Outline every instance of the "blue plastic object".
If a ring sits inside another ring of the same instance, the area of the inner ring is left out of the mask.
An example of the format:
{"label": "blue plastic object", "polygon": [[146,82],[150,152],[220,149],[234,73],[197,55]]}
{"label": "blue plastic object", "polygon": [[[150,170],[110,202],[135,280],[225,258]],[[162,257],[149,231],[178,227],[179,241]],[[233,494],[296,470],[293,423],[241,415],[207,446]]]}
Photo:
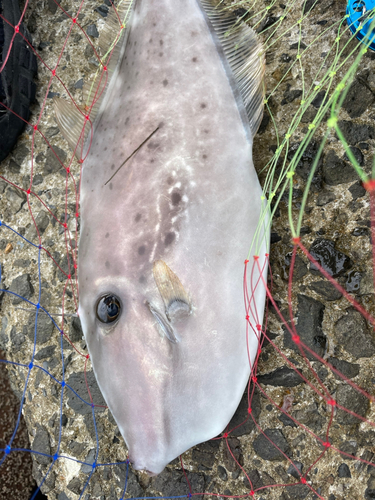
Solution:
{"label": "blue plastic object", "polygon": [[369,49],[375,50],[375,0],[349,0],[346,11],[348,16],[347,20],[349,27],[353,34],[355,34],[358,39],[369,45]]}

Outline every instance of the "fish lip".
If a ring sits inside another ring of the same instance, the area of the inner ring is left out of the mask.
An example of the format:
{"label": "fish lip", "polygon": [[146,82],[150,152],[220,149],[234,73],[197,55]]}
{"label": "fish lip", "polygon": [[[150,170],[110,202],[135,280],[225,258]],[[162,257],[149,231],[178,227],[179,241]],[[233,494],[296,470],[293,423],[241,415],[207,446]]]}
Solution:
{"label": "fish lip", "polygon": [[158,475],[158,473],[153,473],[155,472],[150,471],[142,465],[138,465],[132,462],[132,465],[133,469],[139,471],[140,473],[144,473],[148,475],[150,477],[154,477]]}

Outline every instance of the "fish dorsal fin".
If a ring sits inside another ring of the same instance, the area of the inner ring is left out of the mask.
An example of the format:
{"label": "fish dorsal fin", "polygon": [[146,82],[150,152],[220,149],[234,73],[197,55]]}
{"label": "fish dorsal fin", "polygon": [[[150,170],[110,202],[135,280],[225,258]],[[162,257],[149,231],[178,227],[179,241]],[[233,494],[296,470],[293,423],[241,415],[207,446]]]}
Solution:
{"label": "fish dorsal fin", "polygon": [[154,261],[153,268],[153,273],[154,279],[164,303],[166,316],[170,322],[180,319],[190,314],[192,308],[190,299],[178,277],[162,260]]}
{"label": "fish dorsal fin", "polygon": [[229,67],[231,75],[228,74],[235,95],[244,108],[248,119],[252,136],[257,132],[263,116],[264,100],[265,91],[264,86],[265,58],[264,49],[255,32],[243,22],[239,21],[235,15],[224,11],[215,6],[212,0],[198,0],[212,27],[212,34],[220,43],[225,66]]}
{"label": "fish dorsal fin", "polygon": [[[112,78],[117,70],[119,61],[125,49],[129,31],[129,21],[134,8],[135,0],[121,0],[116,8],[112,6],[107,16],[106,23],[99,37],[99,49],[100,63],[94,78],[90,81],[86,81],[83,87],[83,106],[78,107],[62,98],[54,98],[54,107],[56,120],[62,134],[72,149],[76,151],[76,156],[81,160],[84,143],[90,133],[91,127],[99,111],[100,106],[104,99]],[[77,147],[80,140],[82,145]]]}

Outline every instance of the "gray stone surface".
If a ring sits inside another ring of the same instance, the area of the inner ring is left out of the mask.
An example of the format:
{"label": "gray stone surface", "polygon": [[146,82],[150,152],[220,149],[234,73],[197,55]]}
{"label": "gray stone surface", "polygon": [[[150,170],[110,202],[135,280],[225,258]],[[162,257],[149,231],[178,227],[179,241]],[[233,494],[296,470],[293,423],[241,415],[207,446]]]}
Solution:
{"label": "gray stone surface", "polygon": [[[358,462],[328,451],[309,472],[308,481],[318,494],[301,484],[268,491],[267,485],[295,482],[288,459],[256,455],[254,449],[261,434],[252,419],[263,429],[274,431],[273,437],[289,449],[292,460],[304,465],[304,472],[322,454],[322,448],[313,434],[325,437],[332,409],[316,392],[323,389],[294,345],[285,343],[280,319],[273,306],[266,317],[275,347],[267,342],[259,360],[260,373],[277,375],[278,366],[287,366],[278,349],[303,371],[315,388],[302,384],[289,387],[260,383],[264,393],[258,392],[253,396],[250,415],[246,394],[228,428],[231,449],[242,462],[254,488],[263,488],[254,497],[274,496],[281,500],[322,497],[331,500],[345,498],[372,498],[375,487],[367,465],[357,469]],[[317,127],[313,140],[296,162],[293,183],[292,217],[295,222],[301,208],[303,191],[311,173],[312,183],[305,207],[301,234],[302,242],[308,250],[318,237],[333,241],[336,249],[353,262],[352,271],[363,275],[358,289],[351,294],[374,314],[369,231],[369,198],[344,156],[344,150],[332,131],[315,173],[312,169],[325,127]],[[328,27],[343,16],[342,3],[309,0],[288,11],[276,3],[260,25],[261,36],[268,37],[275,27],[279,33],[290,27],[267,56],[266,75],[267,93],[271,94],[259,137],[255,137],[254,162],[260,172],[277,149],[278,139],[282,141],[291,123],[301,110],[301,90],[317,84],[316,71],[335,42],[335,35]],[[349,303],[329,286],[321,285],[321,275],[310,273],[307,258],[299,250],[293,275],[292,306],[298,332],[304,342],[370,393],[372,389],[373,356],[360,357],[369,348],[365,338],[373,338],[372,328],[350,317],[348,323],[357,331],[357,338],[343,325]],[[56,451],[61,421],[61,453],[83,462],[98,448],[91,407],[85,415],[78,397],[73,404],[69,388],[64,388],[63,413],[60,421],[61,386],[41,370],[32,368],[24,409],[32,444],[40,424],[48,434],[51,453]],[[118,500],[128,477],[126,497],[136,497],[187,494],[189,490],[179,460],[175,460],[159,478],[151,479],[118,463],[126,459],[126,449],[112,416],[105,408],[95,410],[100,461],[116,464],[96,467],[82,499]],[[78,319],[65,314],[74,314],[78,301],[70,286],[64,291],[66,277],[42,251],[42,305],[46,305],[59,326],[65,328],[79,353],[64,341],[65,381],[74,375],[81,374],[73,383],[84,399],[89,400],[83,374],[86,361],[88,373],[92,373]],[[197,446],[182,456],[194,493],[211,492],[223,495],[248,495],[250,485],[231,457],[224,438]],[[355,113],[371,100],[371,95],[360,86],[374,91],[372,59],[366,56],[355,77],[366,98],[349,103],[339,115],[339,126],[367,172],[371,169],[374,146],[373,104],[353,121],[347,111]],[[67,91],[82,106],[82,82],[90,81],[98,66],[94,50],[76,25],[56,71],[65,88],[54,78],[48,95],[67,96]],[[65,171],[42,137],[36,133],[33,153],[33,189],[61,221],[65,221]],[[71,24],[55,2],[29,2],[26,12],[39,54],[53,68]],[[2,302],[0,343],[6,347],[8,358],[28,365],[33,348],[35,315],[27,303],[14,304],[5,293]],[[287,192],[275,213],[273,232],[277,237],[270,249],[273,281],[272,294],[284,317],[288,320],[288,282],[290,270],[291,234],[287,211]],[[34,291],[32,301],[38,298],[37,254],[15,234],[1,229],[2,284],[8,289],[19,273],[28,273]],[[89,474],[72,460],[58,459],[41,488],[51,500],[78,500]],[[340,450],[374,460],[364,452],[375,437],[366,431],[359,431],[358,420],[348,423],[348,417],[335,410],[332,424],[329,428],[329,440]],[[60,335],[48,317],[42,313],[38,321],[36,362],[62,381]],[[0,180],[0,219],[22,234],[27,236],[33,227],[23,194]],[[31,140],[32,130],[29,126],[12,156],[2,166],[2,175],[27,190],[30,182]],[[323,90],[318,90],[291,135],[286,162],[290,162],[326,101]],[[312,366],[330,395],[363,413],[366,402],[339,388],[349,386],[312,358]],[[47,100],[39,127],[67,167],[72,154],[53,121],[52,98]],[[52,223],[44,224],[42,243],[67,273],[65,230],[48,214]],[[98,3],[85,1],[77,19],[85,31],[91,26],[101,31],[105,8]],[[31,119],[35,123],[46,94],[51,71],[39,65],[38,95]],[[12,367],[9,371],[15,391],[21,396],[28,369]],[[69,182],[68,203],[68,226],[72,229],[76,200],[73,185]],[[34,476],[40,483],[46,475],[49,465],[34,461]],[[303,11],[310,14],[302,23],[303,43],[298,43],[297,22]],[[348,461],[352,477],[339,477],[338,468],[343,461]],[[47,210],[31,196],[33,215]],[[68,0],[61,6],[73,15],[78,4]],[[295,424],[277,409],[276,405],[284,408],[301,423]],[[338,277],[345,288],[350,277],[345,267]],[[302,75],[296,55],[307,48],[301,60],[304,70]],[[351,61],[349,42],[346,55],[340,56],[340,62]],[[101,401],[90,374],[95,403]],[[73,160],[72,169],[77,180],[80,166]],[[288,372],[277,383],[289,383]],[[12,243],[12,252],[4,253],[7,243]],[[314,38],[320,47],[308,47]],[[331,163],[326,161],[329,151],[333,151]],[[281,168],[284,151],[278,161],[277,169]],[[60,315],[64,300],[64,321]],[[337,74],[331,89],[339,82]],[[274,121],[279,129],[275,137]],[[277,24],[287,11],[286,19]],[[316,38],[324,29],[325,36]]]}

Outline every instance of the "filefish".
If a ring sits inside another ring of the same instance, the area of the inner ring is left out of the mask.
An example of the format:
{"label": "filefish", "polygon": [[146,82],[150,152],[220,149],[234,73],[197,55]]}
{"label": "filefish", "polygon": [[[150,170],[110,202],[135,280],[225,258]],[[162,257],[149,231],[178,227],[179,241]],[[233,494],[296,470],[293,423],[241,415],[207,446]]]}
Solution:
{"label": "filefish", "polygon": [[[125,2],[117,7],[128,16],[108,85],[90,89],[101,101],[95,102],[96,115],[93,128],[84,145],[80,205],[81,221],[78,264],[79,314],[97,382],[125,440],[133,468],[159,474],[168,463],[193,446],[220,434],[232,417],[244,392],[259,344],[259,338],[250,327],[247,347],[243,284],[244,263],[253,240],[257,239],[260,270],[264,268],[268,244],[267,215],[261,189],[252,160],[252,141],[262,117],[264,95],[262,46],[251,29],[239,23],[235,15],[220,13],[209,0],[139,0]],[[82,133],[83,113],[67,101],[55,99],[56,118],[64,136],[75,151]],[[252,327],[262,322],[266,291],[256,266],[254,276]],[[119,26],[117,16],[111,22]]]}

